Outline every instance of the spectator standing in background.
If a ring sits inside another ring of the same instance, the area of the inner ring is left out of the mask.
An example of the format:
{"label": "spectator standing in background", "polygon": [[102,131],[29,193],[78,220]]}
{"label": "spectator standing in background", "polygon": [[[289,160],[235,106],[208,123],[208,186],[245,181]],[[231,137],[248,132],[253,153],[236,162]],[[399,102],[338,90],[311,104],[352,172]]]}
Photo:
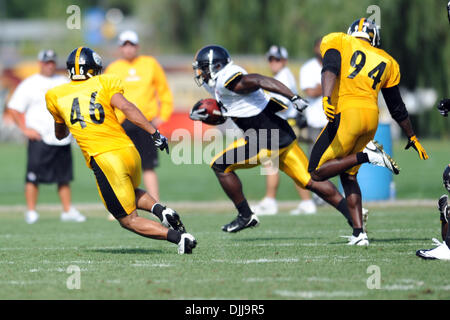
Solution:
{"label": "spectator standing in background", "polygon": [[[139,55],[139,39],[137,34],[133,31],[123,31],[119,36],[118,43],[120,47],[120,53],[122,58],[110,64],[104,73],[115,74],[123,80],[125,91],[125,97],[137,106],[152,125],[157,129],[163,123],[169,120],[173,110],[173,97],[165,76],[163,69],[155,58],[151,56]],[[124,115],[120,110],[116,110],[117,117],[122,126],[135,145],[142,159],[143,178],[145,187],[149,193],[155,200],[159,201],[159,190],[157,174],[154,169],[159,165],[157,150],[153,143],[149,134],[126,119]]]}
{"label": "spectator standing in background", "polygon": [[87,219],[71,205],[71,194],[70,183],[73,179],[73,172],[71,148],[71,135],[61,141],[56,138],[54,132],[54,123],[53,118],[46,108],[45,95],[48,90],[58,85],[68,82],[68,78],[56,74],[56,62],[57,56],[53,50],[42,50],[38,55],[40,72],[27,78],[20,83],[14,92],[8,104],[13,120],[28,139],[27,164],[25,191],[25,195],[27,206],[25,217],[26,222],[30,224],[35,223],[39,218],[36,208],[40,183],[58,183],[58,193],[63,209],[61,216],[61,221],[70,221],[83,222]]}
{"label": "spectator standing in background", "polygon": [[304,92],[309,102],[309,107],[305,109],[304,113],[306,117],[307,123],[308,139],[310,144],[309,153],[311,153],[312,146],[323,128],[328,122],[322,107],[322,89],[321,82],[322,60],[320,52],[321,37],[314,42],[314,57],[306,61],[300,69],[299,78],[300,89]]}

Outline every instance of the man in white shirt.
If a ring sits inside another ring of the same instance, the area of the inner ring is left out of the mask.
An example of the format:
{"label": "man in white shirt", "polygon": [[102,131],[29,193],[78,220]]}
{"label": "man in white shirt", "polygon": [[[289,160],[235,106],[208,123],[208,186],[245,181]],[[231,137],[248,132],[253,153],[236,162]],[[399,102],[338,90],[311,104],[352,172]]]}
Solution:
{"label": "man in white shirt", "polygon": [[[293,75],[287,65],[288,61],[288,51],[283,46],[272,45],[266,54],[273,77],[282,83],[287,87],[295,94],[297,94],[297,86]],[[278,211],[278,207],[276,198],[279,182],[279,174],[277,170],[272,174],[268,174],[266,180],[266,195],[258,204],[252,207],[252,211],[257,215],[275,215]],[[313,214],[317,211],[316,206],[311,197],[311,193],[307,190],[295,185],[298,192],[302,200],[296,209],[292,210],[290,214]],[[291,120],[295,123],[295,119],[299,114],[290,101],[285,97],[279,94],[268,92],[269,95],[279,101],[288,108],[277,113],[278,116],[286,120],[292,125]],[[307,112],[308,108],[304,110]]]}
{"label": "man in white shirt", "polygon": [[58,192],[63,208],[61,216],[61,221],[71,221],[82,222],[87,219],[71,206],[71,192],[69,183],[73,178],[71,146],[71,136],[61,140],[56,139],[54,132],[54,123],[53,118],[46,108],[45,93],[50,89],[58,85],[68,82],[68,78],[56,74],[56,53],[52,50],[42,50],[38,55],[40,72],[27,78],[20,83],[14,92],[8,104],[10,110],[14,120],[28,140],[27,167],[25,189],[25,195],[27,206],[25,217],[26,222],[30,224],[34,223],[39,219],[39,215],[36,211],[36,205],[38,197],[38,187],[40,183],[58,183]]}
{"label": "man in white shirt", "polygon": [[[300,89],[304,92],[310,104],[304,113],[307,124],[307,135],[309,146],[309,150],[308,154],[310,155],[314,143],[322,130],[328,123],[327,119],[323,110],[322,101],[321,70],[322,72],[322,58],[320,51],[321,38],[317,38],[314,43],[314,57],[306,61],[300,69],[299,78]],[[324,204],[323,200],[313,194],[314,201],[319,205]]]}
{"label": "man in white shirt", "polygon": [[306,61],[300,69],[299,78],[300,88],[305,94],[309,102],[309,106],[304,113],[307,119],[308,133],[308,139],[310,142],[309,154],[314,143],[324,126],[326,126],[328,122],[323,110],[322,101],[321,73],[322,69],[322,58],[320,52],[321,37],[314,42],[314,57]]}

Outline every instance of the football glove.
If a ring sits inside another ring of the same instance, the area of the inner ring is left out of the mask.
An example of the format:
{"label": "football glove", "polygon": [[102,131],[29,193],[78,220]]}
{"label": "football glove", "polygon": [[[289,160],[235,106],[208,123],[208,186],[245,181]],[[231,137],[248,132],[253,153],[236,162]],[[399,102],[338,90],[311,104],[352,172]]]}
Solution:
{"label": "football glove", "polygon": [[206,120],[209,116],[207,113],[205,108],[198,109],[198,107],[202,104],[202,100],[200,100],[194,105],[189,115],[190,119],[195,120],[202,121]]}
{"label": "football glove", "polygon": [[442,99],[439,103],[437,107],[438,111],[440,112],[442,116],[447,117],[450,110],[450,99]]}
{"label": "football glove", "polygon": [[300,112],[301,112],[308,107],[309,103],[308,101],[297,95],[294,95],[290,100],[293,104],[296,110]]}
{"label": "football glove", "polygon": [[327,96],[328,97],[323,97],[322,102],[323,100],[323,108],[326,116],[329,121],[332,122],[334,121],[336,108],[334,107],[336,106],[331,105],[331,98]]}
{"label": "football glove", "polygon": [[408,138],[408,142],[405,148],[405,150],[410,149],[408,148],[413,147],[418,153],[421,160],[425,160],[428,159],[428,156],[425,150],[418,140],[416,136],[415,135],[413,136]]}
{"label": "football glove", "polygon": [[160,134],[160,133],[158,130],[154,131],[156,132],[151,135],[154,143],[156,147],[157,147],[162,151],[166,150],[167,154],[169,154],[169,150],[168,141],[166,137]]}

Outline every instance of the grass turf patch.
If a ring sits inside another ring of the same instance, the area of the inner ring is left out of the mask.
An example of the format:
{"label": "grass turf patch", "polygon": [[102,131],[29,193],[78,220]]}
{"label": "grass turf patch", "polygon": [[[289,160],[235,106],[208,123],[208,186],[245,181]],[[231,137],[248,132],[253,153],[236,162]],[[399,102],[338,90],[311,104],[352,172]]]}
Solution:
{"label": "grass turf patch", "polygon": [[[440,231],[437,211],[429,208],[371,208],[368,227],[371,244],[368,248],[348,247],[341,235],[349,235],[351,231],[339,213],[328,207],[321,207],[318,214],[310,216],[291,216],[285,211],[276,216],[261,217],[261,226],[235,234],[226,234],[219,228],[234,218],[235,212],[187,212],[177,207],[187,228],[199,240],[194,254],[181,256],[176,253],[176,246],[167,242],[143,238],[120,228],[117,222],[109,222],[105,211],[87,212],[88,220],[84,223],[61,223],[57,213],[42,212],[40,221],[33,225],[26,225],[21,214],[2,214],[0,258],[0,299],[272,299],[450,299],[450,283],[447,276],[448,261],[424,261],[415,256],[416,249],[431,248],[431,238],[439,236]],[[66,271],[71,264],[80,268],[81,289],[68,290],[66,283],[71,274]],[[370,266],[376,266],[380,272],[380,289],[368,289],[367,282],[372,273],[367,271]]]}

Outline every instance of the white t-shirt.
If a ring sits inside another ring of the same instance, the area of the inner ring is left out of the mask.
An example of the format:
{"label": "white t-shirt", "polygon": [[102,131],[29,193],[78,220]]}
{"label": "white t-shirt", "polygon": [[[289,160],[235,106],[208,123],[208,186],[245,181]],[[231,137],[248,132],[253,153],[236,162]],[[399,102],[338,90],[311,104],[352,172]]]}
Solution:
{"label": "white t-shirt", "polygon": [[206,85],[204,85],[205,88],[215,99],[223,104],[222,112],[224,116],[229,117],[245,118],[254,116],[260,113],[267,105],[270,99],[268,95],[261,89],[255,91],[247,94],[239,94],[227,89],[225,85],[240,74],[244,75],[248,72],[239,66],[235,65],[231,62],[221,70],[218,72],[214,88],[210,88]]}
{"label": "white t-shirt", "polygon": [[[310,88],[314,88],[321,83],[321,73],[322,67],[317,58],[312,58],[303,65],[300,70],[300,78],[299,76],[300,86],[301,90],[305,90]],[[322,128],[328,123],[327,119],[323,110],[322,101],[322,97],[320,96],[316,98],[308,97],[309,105],[304,111],[305,116],[307,120],[307,125],[314,128]]]}
{"label": "white t-shirt", "polygon": [[55,75],[51,77],[46,77],[40,74],[36,74],[27,78],[20,83],[14,92],[8,104],[8,107],[17,111],[25,114],[25,123],[27,127],[36,130],[41,136],[43,142],[49,145],[68,145],[71,141],[71,135],[59,141],[55,136],[54,129],[54,120],[46,106],[45,95],[48,90],[58,85],[65,83],[69,81],[66,77],[59,75]]}
{"label": "white t-shirt", "polygon": [[[273,78],[281,82],[291,90],[294,94],[298,93],[296,84],[295,79],[292,73],[289,68],[286,66],[280,70]],[[279,94],[269,92],[270,96],[275,98],[281,102],[288,107],[288,109],[277,113],[277,115],[284,119],[289,119],[297,117],[298,112],[295,108],[291,101],[287,98]]]}

